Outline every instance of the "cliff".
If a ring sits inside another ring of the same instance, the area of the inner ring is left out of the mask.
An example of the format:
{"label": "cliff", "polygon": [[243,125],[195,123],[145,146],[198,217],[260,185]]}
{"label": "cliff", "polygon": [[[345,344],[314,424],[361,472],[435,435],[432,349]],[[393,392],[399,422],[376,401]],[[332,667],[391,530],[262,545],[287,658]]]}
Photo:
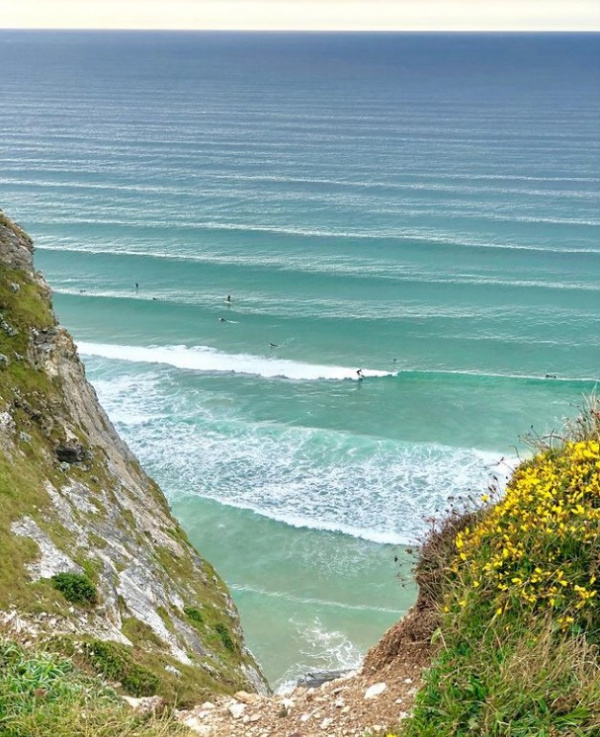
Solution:
{"label": "cliff", "polygon": [[119,683],[132,695],[158,693],[181,703],[199,702],[210,693],[232,693],[240,689],[267,692],[263,675],[244,644],[236,609],[225,586],[208,562],[199,556],[172,515],[160,488],[146,475],[101,408],[68,331],[58,325],[52,310],[50,291],[42,276],[33,269],[31,238],[0,212],[0,624],[73,657],[75,661]]}

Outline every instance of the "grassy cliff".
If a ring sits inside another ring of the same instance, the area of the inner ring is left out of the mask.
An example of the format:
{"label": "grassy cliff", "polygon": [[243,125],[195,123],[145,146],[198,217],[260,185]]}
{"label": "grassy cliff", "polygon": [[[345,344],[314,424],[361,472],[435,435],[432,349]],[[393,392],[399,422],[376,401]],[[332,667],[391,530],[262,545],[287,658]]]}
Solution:
{"label": "grassy cliff", "polygon": [[121,691],[137,696],[159,693],[173,703],[194,703],[214,693],[231,693],[239,689],[266,691],[263,677],[244,644],[236,609],[225,586],[208,562],[199,556],[174,518],[160,489],[143,471],[99,405],[69,334],[55,322],[48,286],[32,266],[32,242],[21,229],[0,213],[0,630],[16,632],[48,650],[68,655],[78,666],[119,684]]}
{"label": "grassy cliff", "polygon": [[594,402],[568,430],[562,440],[538,447],[536,456],[518,466],[503,497],[493,500],[484,495],[481,509],[451,516],[428,540],[418,569],[436,615],[432,637],[438,649],[417,699],[413,717],[397,732],[405,737],[486,736],[553,737],[559,735],[600,735],[600,451],[600,404]]}

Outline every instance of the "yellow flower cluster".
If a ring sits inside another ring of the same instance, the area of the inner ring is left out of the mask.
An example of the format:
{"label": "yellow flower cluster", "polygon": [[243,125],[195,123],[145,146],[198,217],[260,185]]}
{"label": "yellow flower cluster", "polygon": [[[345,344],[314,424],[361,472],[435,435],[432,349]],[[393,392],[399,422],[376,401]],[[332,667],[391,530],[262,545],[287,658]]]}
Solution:
{"label": "yellow flower cluster", "polygon": [[573,615],[596,612],[600,615],[599,571],[600,563],[600,454],[599,443],[594,441],[569,442],[559,451],[546,451],[517,469],[502,500],[488,511],[474,529],[467,528],[456,536],[457,557],[452,569],[473,587],[492,596],[499,615],[517,604],[533,608],[556,610],[561,626],[568,626],[575,621]]}

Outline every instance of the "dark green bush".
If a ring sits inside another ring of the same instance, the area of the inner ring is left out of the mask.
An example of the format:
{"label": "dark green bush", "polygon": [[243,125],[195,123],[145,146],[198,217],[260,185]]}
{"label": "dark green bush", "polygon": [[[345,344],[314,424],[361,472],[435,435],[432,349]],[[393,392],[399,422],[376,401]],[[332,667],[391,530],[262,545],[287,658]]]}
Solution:
{"label": "dark green bush", "polygon": [[94,640],[85,644],[85,652],[89,661],[96,672],[100,673],[110,680],[121,681],[130,667],[131,661],[131,656],[130,649],[126,646],[118,643],[107,641]]}
{"label": "dark green bush", "polygon": [[159,685],[159,680],[157,676],[149,670],[137,664],[132,664],[123,678],[121,682],[124,689],[133,696],[137,697],[150,696],[155,694]]}
{"label": "dark green bush", "polygon": [[215,628],[216,632],[218,633],[225,648],[232,652],[236,650],[235,645],[228,630],[227,626],[222,623],[216,623]]}
{"label": "dark green bush", "polygon": [[147,696],[155,694],[159,685],[159,678],[148,669],[133,662],[131,649],[123,644],[106,641],[95,640],[85,644],[85,651],[88,661],[96,672],[113,681],[119,681],[126,692],[136,697]]}
{"label": "dark green bush", "polygon": [[202,614],[197,608],[193,607],[185,607],[184,610],[185,615],[191,620],[196,623],[201,624],[205,621]]}
{"label": "dark green bush", "polygon": [[90,579],[85,574],[71,573],[64,572],[54,575],[50,580],[52,585],[56,590],[60,591],[67,600],[72,603],[82,605],[94,605],[97,601],[97,589]]}

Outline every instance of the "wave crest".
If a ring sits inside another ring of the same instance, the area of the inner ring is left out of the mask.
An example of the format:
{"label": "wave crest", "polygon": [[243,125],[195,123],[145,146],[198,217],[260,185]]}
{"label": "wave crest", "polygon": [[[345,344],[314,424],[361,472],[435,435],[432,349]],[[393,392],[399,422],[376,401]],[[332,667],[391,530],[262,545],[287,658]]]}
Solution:
{"label": "wave crest", "polygon": [[[358,380],[357,368],[351,367],[321,365],[248,354],[228,354],[207,346],[155,346],[145,347],[79,342],[78,347],[82,355],[140,363],[161,364],[169,365],[181,369],[214,373],[231,373],[261,376],[265,378],[282,378],[303,381],[330,380]],[[396,373],[363,368],[362,373],[364,377],[377,377],[394,376]]]}

